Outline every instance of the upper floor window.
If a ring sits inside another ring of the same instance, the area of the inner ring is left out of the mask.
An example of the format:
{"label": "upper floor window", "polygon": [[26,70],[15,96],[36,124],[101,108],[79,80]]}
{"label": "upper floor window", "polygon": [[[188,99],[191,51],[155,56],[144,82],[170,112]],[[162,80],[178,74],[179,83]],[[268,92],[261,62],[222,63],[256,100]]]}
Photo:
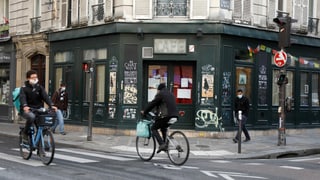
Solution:
{"label": "upper floor window", "polygon": [[[293,23],[292,25],[293,27],[295,26],[299,29],[303,28],[303,29],[307,30],[308,21],[309,11],[309,0],[296,0],[294,1],[293,2],[293,19],[297,19],[298,20],[297,23]],[[300,27],[297,27],[298,26]]]}
{"label": "upper floor window", "polygon": [[35,0],[34,3],[34,17],[40,17],[41,15],[41,0]]}
{"label": "upper floor window", "polygon": [[4,17],[3,18],[3,23],[0,21],[0,25],[1,24],[6,24],[9,18],[9,0],[4,0],[0,1],[0,18]]}
{"label": "upper floor window", "polygon": [[236,23],[251,24],[251,0],[234,0],[233,13],[233,19],[234,19]]}
{"label": "upper floor window", "polygon": [[155,12],[156,16],[166,16],[170,17],[181,16],[187,16],[187,0],[156,0],[155,3]]}

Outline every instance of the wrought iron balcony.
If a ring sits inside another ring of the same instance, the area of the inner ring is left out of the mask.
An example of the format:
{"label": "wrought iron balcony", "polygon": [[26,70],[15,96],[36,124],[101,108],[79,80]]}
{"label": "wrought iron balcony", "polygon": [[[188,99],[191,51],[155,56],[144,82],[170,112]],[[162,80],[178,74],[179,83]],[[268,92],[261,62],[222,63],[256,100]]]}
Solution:
{"label": "wrought iron balcony", "polygon": [[313,18],[309,17],[308,28],[308,32],[310,33],[314,33],[312,34],[318,35],[318,28],[319,22],[319,18]]}
{"label": "wrought iron balcony", "polygon": [[35,18],[31,18],[31,33],[36,33],[40,31],[41,26],[40,19],[42,17],[33,17]]}
{"label": "wrought iron balcony", "polygon": [[98,3],[100,4],[92,5],[92,23],[103,21],[104,17],[104,3]]}
{"label": "wrought iron balcony", "polygon": [[171,17],[178,16],[187,16],[187,1],[185,0],[174,0],[176,1],[170,0],[158,0],[158,2],[156,2],[155,7],[156,16],[167,16]]}

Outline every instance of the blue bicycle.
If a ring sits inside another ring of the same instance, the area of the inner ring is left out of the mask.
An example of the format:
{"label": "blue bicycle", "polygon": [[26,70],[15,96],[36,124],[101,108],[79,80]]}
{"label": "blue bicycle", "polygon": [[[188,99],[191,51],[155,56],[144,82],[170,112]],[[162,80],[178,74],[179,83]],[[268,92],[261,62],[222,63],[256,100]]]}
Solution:
{"label": "blue bicycle", "polygon": [[23,135],[24,127],[20,127],[19,138],[20,154],[23,159],[27,160],[31,158],[33,151],[37,150],[37,154],[45,165],[49,165],[52,161],[54,157],[55,149],[55,144],[53,135],[50,129],[54,124],[56,117],[55,112],[49,109],[41,108],[39,109],[31,109],[32,112],[35,113],[36,117],[35,121],[33,125],[28,132],[28,141],[23,140]]}

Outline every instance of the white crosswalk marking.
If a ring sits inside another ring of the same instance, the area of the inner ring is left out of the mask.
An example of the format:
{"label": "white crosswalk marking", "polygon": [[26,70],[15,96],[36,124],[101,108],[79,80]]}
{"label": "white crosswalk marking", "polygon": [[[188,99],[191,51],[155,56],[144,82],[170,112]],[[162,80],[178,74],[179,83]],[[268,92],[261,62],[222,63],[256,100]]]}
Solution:
{"label": "white crosswalk marking", "polygon": [[4,168],[0,167],[0,170],[5,170],[7,168]]}
{"label": "white crosswalk marking", "polygon": [[214,151],[190,151],[192,154],[200,156],[202,155],[211,156],[219,156],[230,155],[234,155],[234,153],[224,150],[216,150]]}
{"label": "white crosswalk marking", "polygon": [[297,162],[308,161],[319,160],[320,158],[304,158],[300,159],[294,159],[288,161]]}
{"label": "white crosswalk marking", "polygon": [[304,168],[292,166],[280,166],[281,168],[292,169],[296,170],[300,170],[304,169]]}
{"label": "white crosswalk marking", "polygon": [[95,157],[106,159],[108,159],[120,161],[126,161],[137,160],[137,158],[133,159],[135,158],[130,158],[115,156],[100,154],[95,153],[91,152],[86,152],[78,151],[67,149],[55,149],[58,151],[66,152],[71,153],[83,155]]}
{"label": "white crosswalk marking", "polygon": [[32,166],[37,167],[41,166],[45,166],[41,161],[33,160],[32,159],[26,160],[22,159],[22,157],[16,156],[11,155],[3,153],[0,153],[0,159],[1,159],[5,160],[19,163]]}
{"label": "white crosswalk marking", "polygon": [[54,158],[59,159],[60,159],[64,160],[69,161],[80,163],[89,163],[98,162],[100,161],[93,160],[82,158],[70,156],[68,155],[56,154],[55,153]]}

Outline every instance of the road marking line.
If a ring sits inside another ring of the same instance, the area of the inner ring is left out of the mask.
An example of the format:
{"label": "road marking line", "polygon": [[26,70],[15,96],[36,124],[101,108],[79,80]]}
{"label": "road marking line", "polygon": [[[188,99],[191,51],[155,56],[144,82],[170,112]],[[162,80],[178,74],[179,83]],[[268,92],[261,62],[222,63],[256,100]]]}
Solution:
{"label": "road marking line", "polygon": [[62,159],[63,160],[75,162],[80,163],[89,163],[98,162],[100,161],[93,160],[82,158],[81,158],[70,156],[60,154],[56,154],[55,153],[54,158],[58,159]]}
{"label": "road marking line", "polygon": [[293,159],[288,161],[295,162],[307,161],[318,160],[320,159],[320,158],[306,158],[302,159]]}
{"label": "road marking line", "polygon": [[4,168],[0,167],[0,170],[5,170],[7,168]]}
{"label": "road marking line", "polygon": [[0,159],[1,159],[5,160],[19,163],[32,166],[34,167],[47,166],[45,165],[40,161],[32,160],[33,159],[25,160],[21,158],[23,157],[15,156],[3,153],[0,153]]}
{"label": "road marking line", "polygon": [[[54,159],[57,158],[55,159],[59,159],[75,162],[81,163],[85,163],[100,162],[98,161],[88,159],[75,157],[71,156],[64,155],[55,153],[54,155]],[[19,151],[19,149],[13,149],[11,150],[15,150]],[[36,151],[35,151],[32,153],[36,155]]]}
{"label": "road marking line", "polygon": [[71,153],[83,155],[95,157],[101,158],[114,160],[121,161],[126,161],[137,160],[137,158],[133,159],[134,158],[129,158],[116,156],[106,155],[89,152],[86,152],[76,151],[69,149],[65,149],[61,148],[63,149],[55,149],[58,151],[66,152]]}
{"label": "road marking line", "polygon": [[281,168],[292,169],[297,170],[301,170],[305,168],[291,166],[280,166]]}
{"label": "road marking line", "polygon": [[252,166],[259,165],[265,165],[262,163],[245,163],[245,165],[254,165]]}
{"label": "road marking line", "polygon": [[[122,151],[132,152],[136,152],[134,153],[138,152],[136,151],[136,147],[126,146],[114,146],[110,148]],[[166,159],[164,158],[158,157],[154,157],[151,159],[156,159],[160,160],[161,159]],[[161,151],[163,152],[160,152],[160,154],[164,154],[166,152]]]}
{"label": "road marking line", "polygon": [[220,160],[211,160],[211,162],[216,163],[230,163],[232,161]]}
{"label": "road marking line", "polygon": [[214,151],[190,151],[192,154],[200,156],[219,156],[230,155],[234,155],[234,153],[224,150],[216,150]]}

